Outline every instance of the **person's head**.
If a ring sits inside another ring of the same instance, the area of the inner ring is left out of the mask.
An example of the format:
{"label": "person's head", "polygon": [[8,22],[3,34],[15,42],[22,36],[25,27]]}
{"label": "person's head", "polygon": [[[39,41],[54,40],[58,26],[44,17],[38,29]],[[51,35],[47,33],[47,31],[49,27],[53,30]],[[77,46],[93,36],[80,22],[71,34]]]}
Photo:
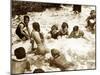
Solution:
{"label": "person's head", "polygon": [[80,29],[79,28],[78,26],[74,26],[73,29],[74,32],[76,32]]}
{"label": "person's head", "polygon": [[51,53],[54,58],[58,57],[60,54],[60,52],[56,49],[51,49]]}
{"label": "person's head", "polygon": [[51,28],[51,30],[58,30],[58,27],[55,25],[54,24]]}
{"label": "person's head", "polygon": [[33,29],[36,31],[40,32],[40,26],[38,22],[35,22],[31,25],[33,25]]}
{"label": "person's head", "polygon": [[27,24],[28,24],[30,19],[29,16],[24,16],[24,23]]}
{"label": "person's head", "polygon": [[24,48],[22,47],[18,47],[20,48],[16,48],[14,52],[15,55],[17,59],[22,59],[26,57],[26,53]]}
{"label": "person's head", "polygon": [[65,22],[63,22],[61,27],[63,28],[61,29],[67,29],[68,28],[68,24]]}
{"label": "person's head", "polygon": [[38,68],[39,69],[36,69],[32,72],[35,73],[42,73],[46,72],[42,69]]}
{"label": "person's head", "polygon": [[95,16],[96,15],[96,11],[95,10],[91,10],[90,13],[91,16]]}

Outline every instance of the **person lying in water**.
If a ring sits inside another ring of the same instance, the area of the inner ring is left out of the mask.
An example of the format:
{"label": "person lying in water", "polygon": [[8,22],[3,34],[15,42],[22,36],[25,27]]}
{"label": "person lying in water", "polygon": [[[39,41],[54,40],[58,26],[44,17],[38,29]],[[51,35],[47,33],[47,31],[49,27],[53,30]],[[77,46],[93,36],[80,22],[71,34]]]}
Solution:
{"label": "person lying in water", "polygon": [[11,65],[12,68],[10,69],[12,69],[11,74],[19,74],[23,73],[27,70],[28,71],[30,71],[30,64],[26,57],[26,53],[24,48],[22,47],[18,47],[20,48],[16,48],[14,52],[15,58],[12,58],[11,62],[12,60]]}
{"label": "person lying in water", "polygon": [[49,32],[51,36],[51,38],[56,39],[57,39],[58,35],[58,27],[55,25],[54,24],[51,28],[51,31]]}
{"label": "person lying in water", "polygon": [[87,24],[86,29],[87,27],[90,31],[94,31],[94,28],[96,24],[96,11],[95,10],[91,10],[90,14],[91,15],[87,17],[86,22],[87,20]]}
{"label": "person lying in water", "polygon": [[31,40],[34,40],[36,42],[37,46],[36,50],[36,54],[44,55],[48,52],[44,44],[44,39],[43,35],[40,31],[40,26],[38,22],[34,22],[33,25],[32,23],[33,29],[31,33]]}
{"label": "person lying in water", "polygon": [[57,49],[52,49],[51,52],[52,57],[48,60],[50,65],[51,66],[59,68],[63,71],[66,70],[71,67],[75,65],[74,64],[67,61],[64,55],[65,54],[60,53]]}
{"label": "person lying in water", "polygon": [[65,22],[64,21],[59,32],[59,36],[63,36],[67,35],[68,37],[68,24]]}

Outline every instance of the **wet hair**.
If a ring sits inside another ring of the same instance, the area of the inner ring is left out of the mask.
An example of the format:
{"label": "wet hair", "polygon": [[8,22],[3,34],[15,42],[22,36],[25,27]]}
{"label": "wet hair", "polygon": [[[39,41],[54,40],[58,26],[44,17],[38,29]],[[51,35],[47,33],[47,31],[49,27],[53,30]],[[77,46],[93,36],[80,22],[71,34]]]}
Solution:
{"label": "wet hair", "polygon": [[64,22],[63,23],[61,27],[64,29],[66,26],[68,29],[68,23]]}
{"label": "wet hair", "polygon": [[21,59],[26,57],[26,53],[24,48],[22,47],[18,47],[20,48],[16,48],[14,52],[15,55],[17,59]]}
{"label": "wet hair", "polygon": [[56,54],[57,55],[58,55],[59,57],[60,53],[57,49],[51,49],[51,53],[54,58]]}
{"label": "wet hair", "polygon": [[44,73],[45,71],[44,70],[39,68],[40,69],[36,69],[32,72],[35,73]]}
{"label": "wet hair", "polygon": [[38,22],[35,22],[31,25],[33,25],[34,30],[38,31],[40,35],[40,38],[43,39],[44,39],[44,37],[40,32],[40,26]]}
{"label": "wet hair", "polygon": [[24,16],[24,21],[27,17],[29,20],[29,16]]}
{"label": "wet hair", "polygon": [[35,30],[39,32],[40,32],[40,26],[38,22],[35,22],[32,24],[34,29]]}
{"label": "wet hair", "polygon": [[78,26],[74,26],[73,29],[73,31],[78,31],[79,27]]}
{"label": "wet hair", "polygon": [[51,28],[52,31],[55,27],[56,30],[58,30],[58,27],[55,25],[54,24]]}

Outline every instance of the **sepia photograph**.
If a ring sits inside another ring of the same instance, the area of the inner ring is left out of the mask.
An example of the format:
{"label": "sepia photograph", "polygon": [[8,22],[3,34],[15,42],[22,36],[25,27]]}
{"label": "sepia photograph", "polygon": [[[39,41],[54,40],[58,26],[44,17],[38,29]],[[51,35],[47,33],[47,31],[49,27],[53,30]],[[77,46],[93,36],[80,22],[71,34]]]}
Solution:
{"label": "sepia photograph", "polygon": [[24,1],[12,0],[11,3],[11,74],[25,74],[44,73],[70,71],[74,71],[91,70],[95,70],[96,68],[96,6],[94,5],[90,5],[72,4],[52,3],[40,2],[28,1]]}

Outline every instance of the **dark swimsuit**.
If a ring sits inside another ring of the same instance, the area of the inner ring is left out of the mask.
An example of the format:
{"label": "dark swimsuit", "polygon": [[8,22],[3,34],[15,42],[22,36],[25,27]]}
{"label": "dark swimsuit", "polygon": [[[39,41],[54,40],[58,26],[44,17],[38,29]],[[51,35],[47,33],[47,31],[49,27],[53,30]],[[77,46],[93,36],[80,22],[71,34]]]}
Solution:
{"label": "dark swimsuit", "polygon": [[[18,26],[16,30],[16,33],[21,40],[23,37],[27,37],[25,35],[21,33],[21,31],[20,24],[24,24],[21,22]],[[25,26],[24,25],[24,27],[25,27]]]}

